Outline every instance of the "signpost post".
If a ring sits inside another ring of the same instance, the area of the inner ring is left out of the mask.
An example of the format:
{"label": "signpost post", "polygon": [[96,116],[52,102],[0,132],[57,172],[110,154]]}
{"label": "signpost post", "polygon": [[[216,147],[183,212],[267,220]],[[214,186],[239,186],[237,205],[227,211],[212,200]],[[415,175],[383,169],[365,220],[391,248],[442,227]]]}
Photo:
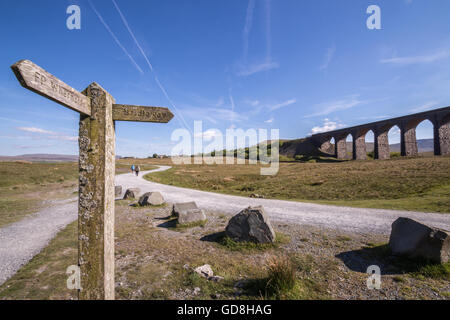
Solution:
{"label": "signpost post", "polygon": [[79,290],[79,299],[103,299],[110,300],[114,299],[114,188],[115,166],[115,121],[137,121],[167,123],[174,117],[168,108],[125,105],[115,104],[114,98],[97,83],[92,83],[81,93],[69,86],[29,60],[20,60],[11,67],[21,85],[32,91],[80,113],[79,132],[79,193],[78,216],[78,263],[81,274],[81,290]]}

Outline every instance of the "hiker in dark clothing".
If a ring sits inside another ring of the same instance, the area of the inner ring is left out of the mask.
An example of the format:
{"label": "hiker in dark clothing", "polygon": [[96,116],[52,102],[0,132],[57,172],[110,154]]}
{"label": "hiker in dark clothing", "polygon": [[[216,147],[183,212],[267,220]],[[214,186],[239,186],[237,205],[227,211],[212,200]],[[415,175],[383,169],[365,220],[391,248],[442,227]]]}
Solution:
{"label": "hiker in dark clothing", "polygon": [[136,175],[137,177],[139,174],[140,169],[139,164],[138,167],[137,165],[135,169]]}

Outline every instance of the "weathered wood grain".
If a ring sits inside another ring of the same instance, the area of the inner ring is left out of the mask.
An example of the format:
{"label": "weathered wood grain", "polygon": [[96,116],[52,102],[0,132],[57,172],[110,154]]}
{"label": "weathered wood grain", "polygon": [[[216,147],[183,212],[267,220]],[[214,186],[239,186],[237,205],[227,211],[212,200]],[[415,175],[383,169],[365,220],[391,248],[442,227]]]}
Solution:
{"label": "weathered wood grain", "polygon": [[170,121],[174,116],[168,108],[160,107],[155,107],[139,106],[131,105],[113,104],[113,120],[118,121],[128,121],[151,122],[166,123]]}
{"label": "weathered wood grain", "polygon": [[32,62],[28,60],[21,60],[10,66],[22,86],[34,92],[47,98],[82,114],[90,116],[91,115],[91,111],[89,98],[79,92]]}

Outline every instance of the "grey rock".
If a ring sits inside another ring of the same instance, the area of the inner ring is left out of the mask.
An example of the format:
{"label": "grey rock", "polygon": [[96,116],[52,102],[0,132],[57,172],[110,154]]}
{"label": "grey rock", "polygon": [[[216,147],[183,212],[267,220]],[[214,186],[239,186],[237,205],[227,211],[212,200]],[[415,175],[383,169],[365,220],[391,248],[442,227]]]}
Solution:
{"label": "grey rock", "polygon": [[184,203],[176,203],[173,205],[172,214],[173,216],[178,217],[179,217],[180,213],[181,212],[189,210],[199,209],[198,208],[195,202],[186,202]]}
{"label": "grey rock", "polygon": [[115,197],[120,197],[122,193],[122,186],[115,186]]}
{"label": "grey rock", "polygon": [[130,188],[126,190],[125,194],[123,199],[133,199],[138,197],[140,190],[139,188]]}
{"label": "grey rock", "polygon": [[444,263],[449,261],[450,255],[450,235],[449,231],[428,226],[408,218],[401,217],[393,222],[390,236],[389,245],[392,251],[393,255],[400,255],[412,258],[424,258],[439,263]]}
{"label": "grey rock", "polygon": [[148,192],[146,193],[140,197],[138,202],[140,206],[145,206],[152,205],[156,206],[157,205],[161,205],[165,203],[164,199],[161,193],[159,192]]}
{"label": "grey rock", "polygon": [[207,279],[214,282],[219,282],[223,280],[225,278],[220,276],[219,276],[215,275],[217,276],[212,276]]}
{"label": "grey rock", "polygon": [[214,276],[213,270],[209,264],[204,264],[206,265],[200,266],[194,269],[194,272],[205,278],[208,278]]}
{"label": "grey rock", "polygon": [[180,212],[177,219],[179,224],[187,224],[204,221],[206,220],[206,217],[205,212],[201,209],[190,209],[192,210],[188,210],[180,211]]}
{"label": "grey rock", "polygon": [[261,205],[256,207],[249,207],[243,210],[230,219],[225,231],[227,236],[235,241],[240,242],[269,243],[273,243],[275,240],[275,234],[267,215]]}

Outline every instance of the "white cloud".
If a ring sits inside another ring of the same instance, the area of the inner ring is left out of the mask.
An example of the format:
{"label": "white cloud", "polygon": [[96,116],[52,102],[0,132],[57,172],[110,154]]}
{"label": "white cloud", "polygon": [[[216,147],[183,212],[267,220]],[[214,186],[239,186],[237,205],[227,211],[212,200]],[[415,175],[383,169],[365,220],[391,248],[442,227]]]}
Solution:
{"label": "white cloud", "polygon": [[269,119],[263,122],[267,123],[271,123],[275,120],[274,119],[273,117]]}
{"label": "white cloud", "polygon": [[345,127],[345,125],[335,121],[331,121],[330,119],[324,119],[324,122],[322,126],[316,126],[311,129],[310,135],[320,133],[332,131],[337,129]]}
{"label": "white cloud", "polygon": [[256,64],[248,66],[242,66],[239,68],[238,75],[241,76],[249,76],[259,72],[269,71],[267,70],[275,69],[279,67],[279,63],[272,61],[268,61],[258,64]]}
{"label": "white cloud", "polygon": [[355,107],[367,102],[359,99],[358,100],[359,95],[352,95],[340,100],[333,101],[319,104],[315,106],[315,110],[316,109],[320,110],[310,115],[305,116],[305,118],[319,116],[327,115],[336,111],[346,110]]}
{"label": "white cloud", "polygon": [[33,127],[17,127],[16,129],[20,130],[21,131],[40,134],[45,136],[45,138],[54,140],[73,141],[78,141],[78,137],[76,136],[70,136],[55,132],[39,128]]}
{"label": "white cloud", "polygon": [[289,100],[288,100],[284,102],[274,105],[273,105],[268,108],[272,111],[291,105],[297,102],[298,101],[294,98]]}
{"label": "white cloud", "polygon": [[325,56],[323,64],[318,68],[321,70],[327,69],[329,65],[333,58],[336,51],[336,47],[334,44],[333,46],[327,49],[327,52]]}
{"label": "white cloud", "polygon": [[430,63],[449,57],[450,53],[448,50],[442,50],[442,51],[435,53],[427,55],[411,56],[397,57],[385,59],[380,60],[381,63],[386,63],[400,65],[420,64],[423,63]]}
{"label": "white cloud", "polygon": [[47,134],[51,134],[53,135],[57,133],[50,131],[39,128],[33,127],[18,127],[17,129],[22,131],[36,133]]}
{"label": "white cloud", "polygon": [[205,141],[210,141],[214,138],[218,136],[220,137],[222,135],[221,132],[215,129],[209,129],[203,132],[193,134],[195,138],[201,138]]}
{"label": "white cloud", "polygon": [[260,103],[260,101],[258,100],[247,100],[243,101],[247,104],[248,104],[253,107],[257,107]]}

